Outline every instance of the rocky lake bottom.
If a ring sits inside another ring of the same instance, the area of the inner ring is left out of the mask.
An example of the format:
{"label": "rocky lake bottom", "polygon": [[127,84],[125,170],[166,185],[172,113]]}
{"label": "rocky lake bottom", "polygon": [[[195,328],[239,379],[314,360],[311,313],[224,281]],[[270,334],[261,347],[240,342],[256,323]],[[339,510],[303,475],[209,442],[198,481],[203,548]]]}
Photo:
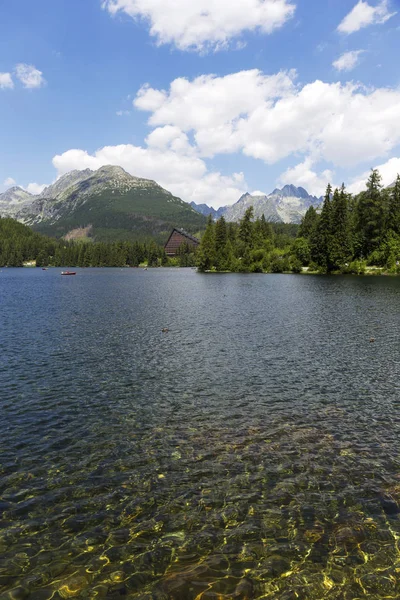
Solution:
{"label": "rocky lake bottom", "polygon": [[400,596],[400,518],[399,279],[278,275],[201,275],[189,269],[136,270],[80,269],[74,278],[61,278],[59,271],[8,269],[0,274],[0,599],[95,598],[149,600],[319,600],[392,599]]}

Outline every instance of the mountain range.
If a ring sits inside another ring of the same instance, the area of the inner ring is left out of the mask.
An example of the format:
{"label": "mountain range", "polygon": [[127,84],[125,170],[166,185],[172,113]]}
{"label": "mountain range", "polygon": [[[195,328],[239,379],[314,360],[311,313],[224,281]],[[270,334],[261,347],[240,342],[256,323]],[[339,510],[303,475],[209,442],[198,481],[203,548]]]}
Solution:
{"label": "mountain range", "polygon": [[79,238],[90,236],[99,241],[114,241],[154,239],[161,243],[167,238],[173,227],[182,227],[193,234],[205,228],[206,218],[197,212],[189,205],[160,186],[154,181],[131,176],[119,166],[105,166],[95,171],[88,169],[80,171],[76,170],[61,177],[53,184],[44,189],[41,194],[34,196],[18,187],[12,188],[0,195],[0,216],[9,216],[30,226],[35,230],[56,237]]}
{"label": "mountain range", "polygon": [[75,239],[91,237],[97,241],[114,241],[154,239],[161,243],[165,241],[173,227],[181,227],[194,234],[204,229],[209,213],[216,220],[223,214],[227,221],[239,221],[249,206],[253,206],[255,218],[264,214],[266,219],[274,222],[299,223],[310,205],[318,206],[322,200],[308,194],[304,188],[287,185],[267,195],[244,193],[235,204],[215,209],[204,204],[187,203],[171,194],[154,181],[132,176],[119,166],[104,166],[97,170],[75,170],[62,176],[38,195],[33,195],[19,187],[12,187],[0,196],[0,216],[8,216],[30,226],[35,230],[51,236]]}
{"label": "mountain range", "polygon": [[230,206],[225,206],[216,210],[204,204],[198,205],[192,202],[191,206],[196,210],[207,216],[211,214],[214,219],[218,219],[222,214],[227,221],[233,222],[238,221],[243,217],[246,210],[251,206],[253,206],[255,218],[260,217],[264,214],[266,220],[273,222],[294,223],[300,223],[307,209],[312,205],[316,207],[320,205],[323,199],[310,195],[304,188],[291,185],[286,185],[281,189],[276,188],[272,193],[267,195],[259,194],[252,194],[247,193],[242,195],[236,203]]}

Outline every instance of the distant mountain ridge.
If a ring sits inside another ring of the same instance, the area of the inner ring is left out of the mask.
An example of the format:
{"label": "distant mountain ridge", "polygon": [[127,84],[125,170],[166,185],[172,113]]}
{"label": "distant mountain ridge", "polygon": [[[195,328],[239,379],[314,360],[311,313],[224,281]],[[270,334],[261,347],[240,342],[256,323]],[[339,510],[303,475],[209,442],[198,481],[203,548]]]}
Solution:
{"label": "distant mountain ridge", "polygon": [[216,210],[204,204],[198,205],[192,202],[191,206],[202,214],[208,216],[210,213],[214,219],[218,219],[222,214],[229,222],[238,222],[244,215],[246,210],[251,206],[253,206],[255,218],[265,216],[266,220],[273,222],[292,223],[300,223],[308,208],[311,206],[317,207],[322,202],[322,198],[318,198],[309,194],[304,188],[291,185],[286,185],[281,189],[277,188],[271,193],[267,195],[262,195],[246,193],[242,195],[236,203],[230,206],[225,206]]}
{"label": "distant mountain ridge", "polygon": [[95,171],[89,169],[67,173],[36,196],[21,194],[24,190],[12,192],[8,191],[0,195],[0,216],[10,216],[40,232],[57,237],[61,237],[86,228],[97,241],[140,240],[152,238],[161,243],[167,238],[173,227],[181,227],[193,233],[204,228],[206,219],[187,204],[163,188],[154,181],[132,176],[119,166],[104,166]]}
{"label": "distant mountain ridge", "polygon": [[194,202],[191,202],[190,205],[193,209],[202,214],[205,216],[212,215],[213,219],[217,219],[225,213],[228,207],[225,206],[218,209],[214,209],[213,207],[210,207],[206,204],[199,204],[199,205]]}

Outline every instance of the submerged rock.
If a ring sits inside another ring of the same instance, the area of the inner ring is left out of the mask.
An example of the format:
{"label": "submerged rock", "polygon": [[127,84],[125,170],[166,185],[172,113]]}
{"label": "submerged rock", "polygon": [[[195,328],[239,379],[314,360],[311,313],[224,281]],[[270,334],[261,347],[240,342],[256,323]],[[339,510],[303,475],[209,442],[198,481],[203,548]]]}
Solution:
{"label": "submerged rock", "polygon": [[88,579],[83,575],[75,574],[77,575],[73,575],[63,582],[58,591],[59,595],[63,598],[69,598],[78,596],[88,585]]}
{"label": "submerged rock", "polygon": [[398,504],[394,498],[389,494],[381,494],[379,499],[382,507],[385,513],[390,516],[398,514],[400,512],[400,508]]}
{"label": "submerged rock", "polygon": [[9,591],[9,596],[11,600],[24,600],[29,597],[30,593],[29,590],[21,586],[18,587],[13,589]]}

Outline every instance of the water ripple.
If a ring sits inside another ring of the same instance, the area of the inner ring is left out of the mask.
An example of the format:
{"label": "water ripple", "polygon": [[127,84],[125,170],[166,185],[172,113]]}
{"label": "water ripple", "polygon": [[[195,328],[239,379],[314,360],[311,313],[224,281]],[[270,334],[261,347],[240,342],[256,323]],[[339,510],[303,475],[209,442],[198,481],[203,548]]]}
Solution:
{"label": "water ripple", "polygon": [[323,599],[341,600],[395,598],[400,596],[400,446],[398,305],[400,280],[393,278],[262,276],[201,276],[189,270],[80,269],[77,278],[62,278],[56,269],[47,271],[6,269],[0,275],[0,407],[0,599],[129,598],[138,600]]}

